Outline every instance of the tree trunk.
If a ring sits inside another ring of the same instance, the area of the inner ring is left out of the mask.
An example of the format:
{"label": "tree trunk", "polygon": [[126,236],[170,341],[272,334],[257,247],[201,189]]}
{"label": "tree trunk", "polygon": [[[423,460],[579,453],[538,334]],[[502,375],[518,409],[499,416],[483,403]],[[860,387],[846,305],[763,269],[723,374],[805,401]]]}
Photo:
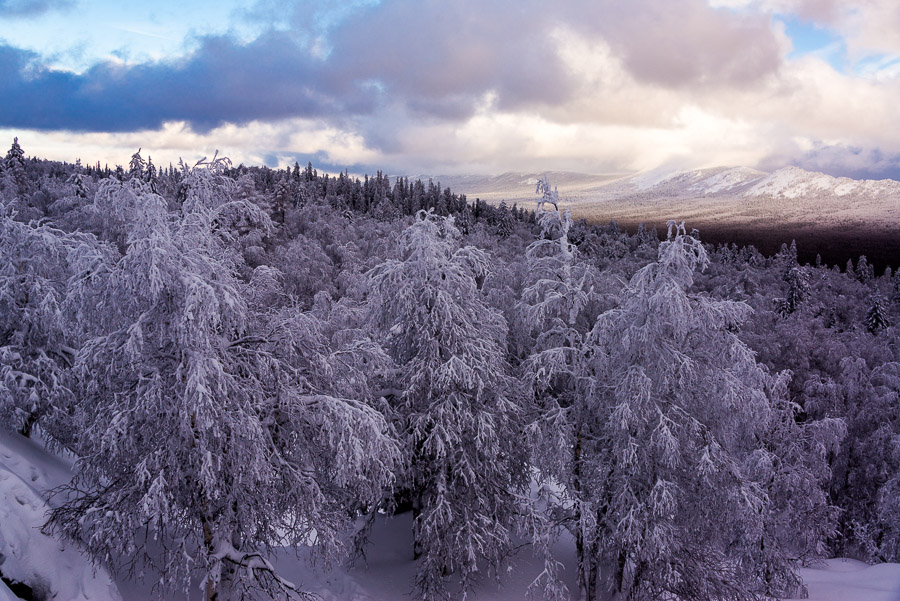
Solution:
{"label": "tree trunk", "polygon": [[626,555],[624,551],[620,551],[619,554],[616,568],[615,581],[615,590],[617,595],[620,597],[623,591],[626,562]]}
{"label": "tree trunk", "polygon": [[26,438],[30,438],[33,428],[38,420],[39,416],[38,416],[37,412],[30,412],[26,417],[21,428],[20,427],[19,433]]}
{"label": "tree trunk", "polygon": [[573,487],[576,499],[575,508],[575,516],[576,530],[575,535],[577,566],[577,577],[579,585],[580,597],[586,601],[592,601],[591,592],[588,583],[590,569],[587,563],[590,559],[586,557],[583,516],[581,504],[581,470],[582,438],[580,428],[576,433],[576,440],[573,455]]}
{"label": "tree trunk", "polygon": [[[202,521],[202,525],[205,549],[208,556],[213,554],[213,535],[212,528],[208,520],[204,518]],[[213,582],[207,573],[205,593],[205,601],[219,601],[219,582]]]}

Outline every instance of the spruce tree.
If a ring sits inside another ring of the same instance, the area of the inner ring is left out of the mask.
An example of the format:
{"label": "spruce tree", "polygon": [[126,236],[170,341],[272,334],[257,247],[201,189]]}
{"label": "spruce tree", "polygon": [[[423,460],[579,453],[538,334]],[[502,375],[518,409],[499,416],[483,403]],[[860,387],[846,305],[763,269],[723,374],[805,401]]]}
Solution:
{"label": "spruce tree", "polygon": [[865,326],[868,331],[873,334],[877,334],[891,325],[886,308],[886,303],[883,298],[879,296],[875,296],[865,316]]}
{"label": "spruce tree", "polygon": [[855,272],[859,281],[865,284],[869,283],[874,277],[874,266],[870,265],[865,255],[860,255]]}
{"label": "spruce tree", "polygon": [[15,185],[14,193],[18,195],[25,195],[29,189],[29,183],[25,165],[24,152],[18,142],[18,138],[15,137],[12,145],[6,155],[2,165],[2,172],[5,177],[10,179]]}

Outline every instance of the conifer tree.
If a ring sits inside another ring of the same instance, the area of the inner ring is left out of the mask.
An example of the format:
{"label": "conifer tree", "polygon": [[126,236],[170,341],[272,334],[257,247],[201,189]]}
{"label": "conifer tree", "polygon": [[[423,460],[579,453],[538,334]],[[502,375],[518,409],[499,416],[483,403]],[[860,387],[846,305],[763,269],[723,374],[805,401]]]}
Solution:
{"label": "conifer tree", "polygon": [[808,273],[802,268],[798,266],[794,266],[789,269],[785,275],[785,279],[788,285],[788,288],[786,297],[775,301],[777,313],[778,311],[783,317],[796,311],[808,296],[810,292],[809,277]]}
{"label": "conifer tree", "polygon": [[502,239],[508,238],[512,232],[514,223],[513,216],[505,202],[502,201],[498,209],[497,228],[497,234]]}
{"label": "conifer tree", "polygon": [[24,152],[18,142],[18,138],[16,136],[5,158],[5,166],[11,169],[20,168],[24,170],[25,166],[24,157]]}
{"label": "conifer tree", "polygon": [[146,165],[146,161],[142,157],[140,153],[141,149],[139,148],[137,152],[133,154],[129,162],[128,175],[129,178],[144,179],[144,170]]}
{"label": "conifer tree", "polygon": [[874,266],[870,265],[865,255],[860,255],[855,272],[859,281],[865,284],[869,283],[874,277]]}
{"label": "conifer tree", "polygon": [[876,334],[890,326],[891,322],[887,314],[886,303],[880,296],[875,296],[865,316],[865,327],[871,334]]}
{"label": "conifer tree", "polygon": [[29,189],[29,184],[25,166],[25,157],[24,152],[18,142],[18,138],[16,136],[13,142],[3,161],[1,173],[3,174],[4,178],[13,183],[15,187],[13,193],[17,195],[25,195]]}

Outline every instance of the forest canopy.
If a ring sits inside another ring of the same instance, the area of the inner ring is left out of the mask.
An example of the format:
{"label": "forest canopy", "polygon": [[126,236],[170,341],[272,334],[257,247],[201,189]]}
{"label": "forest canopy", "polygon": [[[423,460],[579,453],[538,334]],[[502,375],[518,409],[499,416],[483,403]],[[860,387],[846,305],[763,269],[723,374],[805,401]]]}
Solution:
{"label": "forest canopy", "polygon": [[[456,598],[484,578],[501,579],[516,551],[537,553],[545,566],[529,591],[536,598],[699,599],[754,599],[803,593],[798,568],[823,557],[842,556],[873,562],[900,560],[900,360],[896,324],[900,315],[900,281],[889,268],[877,276],[864,256],[839,266],[801,264],[794,244],[766,257],[751,246],[711,245],[688,223],[648,224],[635,231],[571,218],[548,179],[539,181],[533,208],[472,201],[433,181],[318,173],[311,164],[284,169],[236,166],[221,157],[162,169],[137,151],[125,169],[28,159],[16,140],[0,163],[0,425],[29,437],[39,430],[52,449],[77,456],[75,479],[56,492],[46,530],[75,542],[112,571],[165,573],[159,594],[202,580],[207,600],[308,594],[278,573],[270,559],[278,548],[310,548],[324,568],[365,549],[368,527],[376,515],[412,512],[416,599]],[[578,590],[567,590],[553,548],[567,536],[576,548]]]}

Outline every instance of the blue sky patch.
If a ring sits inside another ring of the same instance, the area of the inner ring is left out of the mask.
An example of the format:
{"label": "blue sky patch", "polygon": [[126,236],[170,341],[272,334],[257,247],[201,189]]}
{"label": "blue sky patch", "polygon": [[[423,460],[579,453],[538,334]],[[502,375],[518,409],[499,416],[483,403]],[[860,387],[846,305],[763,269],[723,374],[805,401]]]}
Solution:
{"label": "blue sky patch", "polygon": [[794,48],[787,58],[798,58],[810,55],[815,55],[832,65],[837,71],[844,71],[848,65],[847,51],[846,44],[842,36],[836,32],[790,15],[780,15],[776,17],[784,25],[786,34],[791,40]]}

